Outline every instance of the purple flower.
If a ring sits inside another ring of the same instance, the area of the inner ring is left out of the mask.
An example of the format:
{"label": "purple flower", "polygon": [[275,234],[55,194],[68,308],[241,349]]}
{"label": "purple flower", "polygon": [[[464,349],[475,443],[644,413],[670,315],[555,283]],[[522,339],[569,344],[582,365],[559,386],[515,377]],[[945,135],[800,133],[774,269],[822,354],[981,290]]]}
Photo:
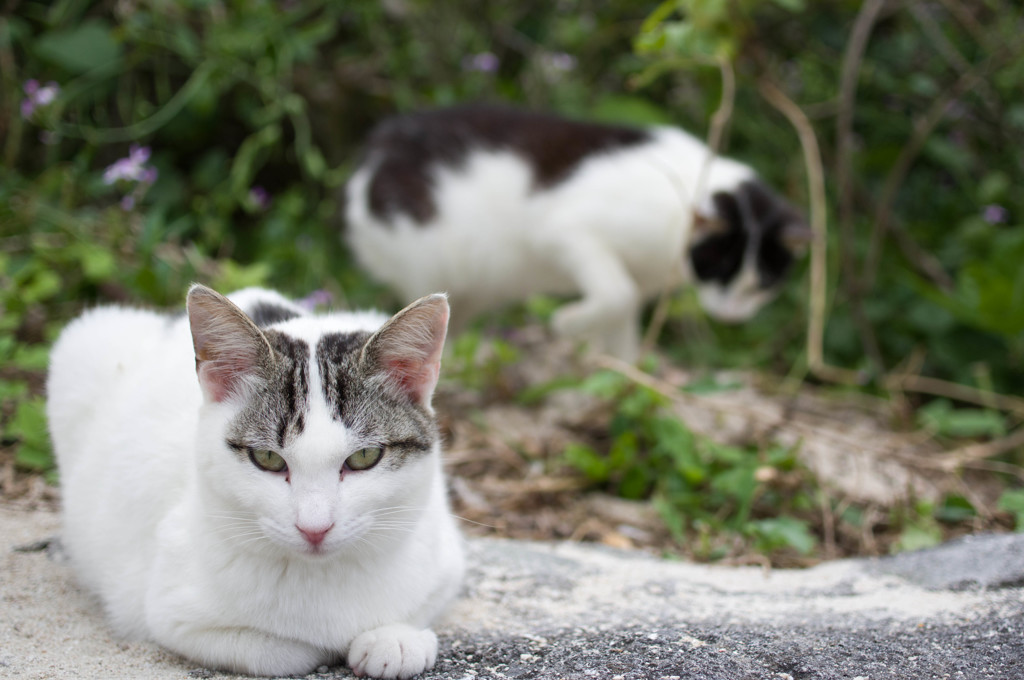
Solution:
{"label": "purple flower", "polygon": [[44,108],[48,106],[54,102],[60,93],[60,88],[56,83],[51,81],[42,86],[38,81],[34,79],[27,80],[23,87],[24,91],[27,96],[21,103],[20,110],[22,117],[27,119],[33,116],[37,109]]}
{"label": "purple flower", "polygon": [[488,51],[465,57],[462,61],[462,68],[466,71],[475,71],[487,73],[491,73],[496,72],[500,64],[499,58],[494,54]]}
{"label": "purple flower", "polygon": [[128,187],[128,191],[120,201],[121,208],[126,211],[130,211],[134,209],[138,201],[158,178],[158,170],[153,165],[146,165],[151,155],[151,148],[132,144],[127,157],[119,159],[105,169],[103,176],[104,184],[111,185],[117,183],[122,183]]}
{"label": "purple flower", "polygon": [[132,145],[129,152],[129,156],[116,161],[104,171],[103,180],[105,184],[110,185],[122,180],[149,185],[156,181],[158,174],[156,167],[146,165],[151,153],[150,148],[137,145]]}
{"label": "purple flower", "polygon": [[248,193],[248,198],[259,210],[264,211],[268,209],[271,203],[271,198],[269,193],[261,186],[255,184]]}
{"label": "purple flower", "polygon": [[546,67],[555,72],[568,72],[574,70],[577,64],[577,59],[573,56],[566,53],[554,53],[544,55],[544,60]]}
{"label": "purple flower", "polygon": [[990,224],[999,224],[1006,223],[1009,218],[1009,211],[1003,206],[996,204],[990,204],[984,207],[982,216],[984,220]]}
{"label": "purple flower", "polygon": [[333,295],[328,291],[323,289],[319,289],[314,291],[304,298],[296,301],[298,305],[311,311],[315,310],[319,306],[329,306],[333,301]]}

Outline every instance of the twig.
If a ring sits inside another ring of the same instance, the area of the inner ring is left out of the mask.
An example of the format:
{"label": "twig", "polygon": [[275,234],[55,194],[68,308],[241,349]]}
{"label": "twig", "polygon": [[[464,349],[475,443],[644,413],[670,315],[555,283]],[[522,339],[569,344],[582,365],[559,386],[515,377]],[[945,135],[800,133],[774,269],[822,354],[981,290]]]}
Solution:
{"label": "twig", "polygon": [[853,319],[858,329],[862,345],[876,375],[885,372],[884,363],[873,329],[863,313],[863,299],[859,276],[856,269],[856,251],[853,224],[853,190],[850,171],[853,142],[853,117],[859,73],[864,54],[873,28],[887,0],[866,0],[859,11],[843,56],[836,127],[836,159],[835,166],[838,197],[838,214],[840,245],[841,279],[848,297]]}
{"label": "twig", "polygon": [[939,289],[948,292],[953,290],[955,283],[951,276],[946,272],[938,258],[925,250],[913,239],[905,229],[901,227],[892,230],[892,234],[905,257],[924,275],[930,279]]}
{"label": "twig", "polygon": [[[722,92],[719,105],[711,118],[707,140],[708,152],[705,157],[697,183],[690,201],[694,204],[702,194],[713,161],[720,147],[725,128],[732,115],[735,99],[735,74],[731,63],[723,57],[718,60],[722,86]],[[667,318],[673,283],[670,279],[662,289],[644,336],[641,354],[649,352],[655,345]],[[687,231],[692,233],[693,216],[691,208],[689,215],[683,218],[689,220],[690,226]],[[688,232],[687,237],[693,235]]]}
{"label": "twig", "polygon": [[[912,2],[909,9],[919,25],[942,57],[958,74],[962,75],[970,71],[971,65],[948,39],[926,6],[924,2]],[[982,81],[978,85],[983,102],[993,115],[997,116],[1001,115],[997,101],[998,97],[993,91],[989,83]]]}
{"label": "twig", "polygon": [[819,489],[818,495],[822,516],[822,521],[824,544],[823,551],[826,560],[836,558],[837,548],[835,537],[835,516],[828,497],[822,489]]}
{"label": "twig", "polygon": [[1019,417],[1024,417],[1024,399],[1013,396],[1001,394],[939,379],[917,375],[888,375],[883,382],[883,386],[887,389],[892,389],[922,393],[946,397],[956,400],[972,403],[1014,413]]}
{"label": "twig", "polygon": [[985,459],[990,458],[1011,451],[1024,445],[1024,427],[1020,427],[1009,435],[993,441],[968,445],[945,453],[937,457],[938,461],[952,467],[947,469],[954,469],[967,461]]}
{"label": "twig", "polygon": [[958,0],[939,0],[954,17],[958,18],[957,19],[979,44],[984,42],[985,36],[984,29],[968,8],[967,8]]}
{"label": "twig", "polygon": [[864,383],[861,373],[827,365],[823,357],[823,337],[826,320],[827,290],[827,239],[826,206],[824,175],[819,147],[812,126],[799,107],[774,85],[763,78],[760,82],[760,90],[765,99],[784,115],[797,131],[803,151],[808,175],[810,206],[810,224],[814,236],[811,246],[811,272],[808,327],[806,347],[809,371],[820,378],[843,384],[859,385]]}

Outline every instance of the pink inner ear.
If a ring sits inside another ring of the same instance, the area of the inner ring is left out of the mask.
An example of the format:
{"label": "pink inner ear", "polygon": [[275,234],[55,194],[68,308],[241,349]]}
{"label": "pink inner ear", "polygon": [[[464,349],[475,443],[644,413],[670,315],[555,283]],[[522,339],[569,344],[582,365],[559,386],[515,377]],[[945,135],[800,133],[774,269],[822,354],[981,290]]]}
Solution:
{"label": "pink inner ear", "polygon": [[429,362],[424,362],[411,359],[396,359],[386,361],[386,370],[395,380],[402,392],[417,402],[426,402],[432,394],[438,380],[440,367],[439,361]]}
{"label": "pink inner ear", "polygon": [[197,373],[200,384],[210,400],[214,402],[222,402],[237,391],[246,373],[251,370],[251,365],[242,358],[235,357],[213,360],[197,361]]}

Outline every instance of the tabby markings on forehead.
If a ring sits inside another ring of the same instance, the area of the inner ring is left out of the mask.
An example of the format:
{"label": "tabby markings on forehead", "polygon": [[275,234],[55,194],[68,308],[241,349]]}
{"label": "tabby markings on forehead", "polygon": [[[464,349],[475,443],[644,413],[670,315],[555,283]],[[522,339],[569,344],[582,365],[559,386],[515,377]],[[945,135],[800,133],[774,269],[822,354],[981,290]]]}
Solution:
{"label": "tabby markings on forehead", "polygon": [[247,451],[237,447],[281,449],[304,431],[309,399],[309,366],[310,356],[309,345],[304,341],[278,331],[263,331],[263,335],[273,350],[273,356],[268,358],[258,369],[261,381],[242,410],[236,417],[228,431],[227,444],[241,455],[247,455]]}
{"label": "tabby markings on forehead", "polygon": [[381,381],[373,379],[382,368],[360,365],[361,350],[372,335],[368,332],[334,333],[323,335],[316,346],[316,359],[321,378],[323,394],[333,418],[342,423],[362,439],[388,449],[382,464],[383,469],[395,469],[411,458],[429,453],[438,439],[437,425],[431,415],[419,405],[399,398],[384,388]]}

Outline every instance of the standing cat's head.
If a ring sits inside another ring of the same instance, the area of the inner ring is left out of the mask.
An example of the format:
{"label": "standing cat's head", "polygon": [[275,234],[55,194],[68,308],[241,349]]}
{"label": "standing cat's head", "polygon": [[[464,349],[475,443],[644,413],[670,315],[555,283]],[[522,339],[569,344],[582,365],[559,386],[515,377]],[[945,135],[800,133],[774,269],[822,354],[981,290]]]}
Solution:
{"label": "standing cat's head", "polygon": [[425,296],[391,318],[362,314],[309,315],[275,302],[243,299],[258,306],[268,325],[262,329],[243,310],[213,290],[197,285],[188,294],[188,309],[198,377],[204,398],[198,429],[198,474],[208,521],[221,533],[228,548],[271,549],[316,558],[326,555],[371,551],[407,535],[422,517],[434,486],[440,484],[439,437],[429,401],[437,381],[449,310],[444,295]]}
{"label": "standing cat's head", "polygon": [[748,179],[740,182],[733,190],[720,190],[712,193],[709,214],[695,213],[693,235],[688,248],[688,256],[702,307],[714,318],[726,322],[738,322],[748,319],[777,295],[785,278],[795,259],[802,254],[811,238],[811,232],[802,217],[794,208],[759,181]]}

